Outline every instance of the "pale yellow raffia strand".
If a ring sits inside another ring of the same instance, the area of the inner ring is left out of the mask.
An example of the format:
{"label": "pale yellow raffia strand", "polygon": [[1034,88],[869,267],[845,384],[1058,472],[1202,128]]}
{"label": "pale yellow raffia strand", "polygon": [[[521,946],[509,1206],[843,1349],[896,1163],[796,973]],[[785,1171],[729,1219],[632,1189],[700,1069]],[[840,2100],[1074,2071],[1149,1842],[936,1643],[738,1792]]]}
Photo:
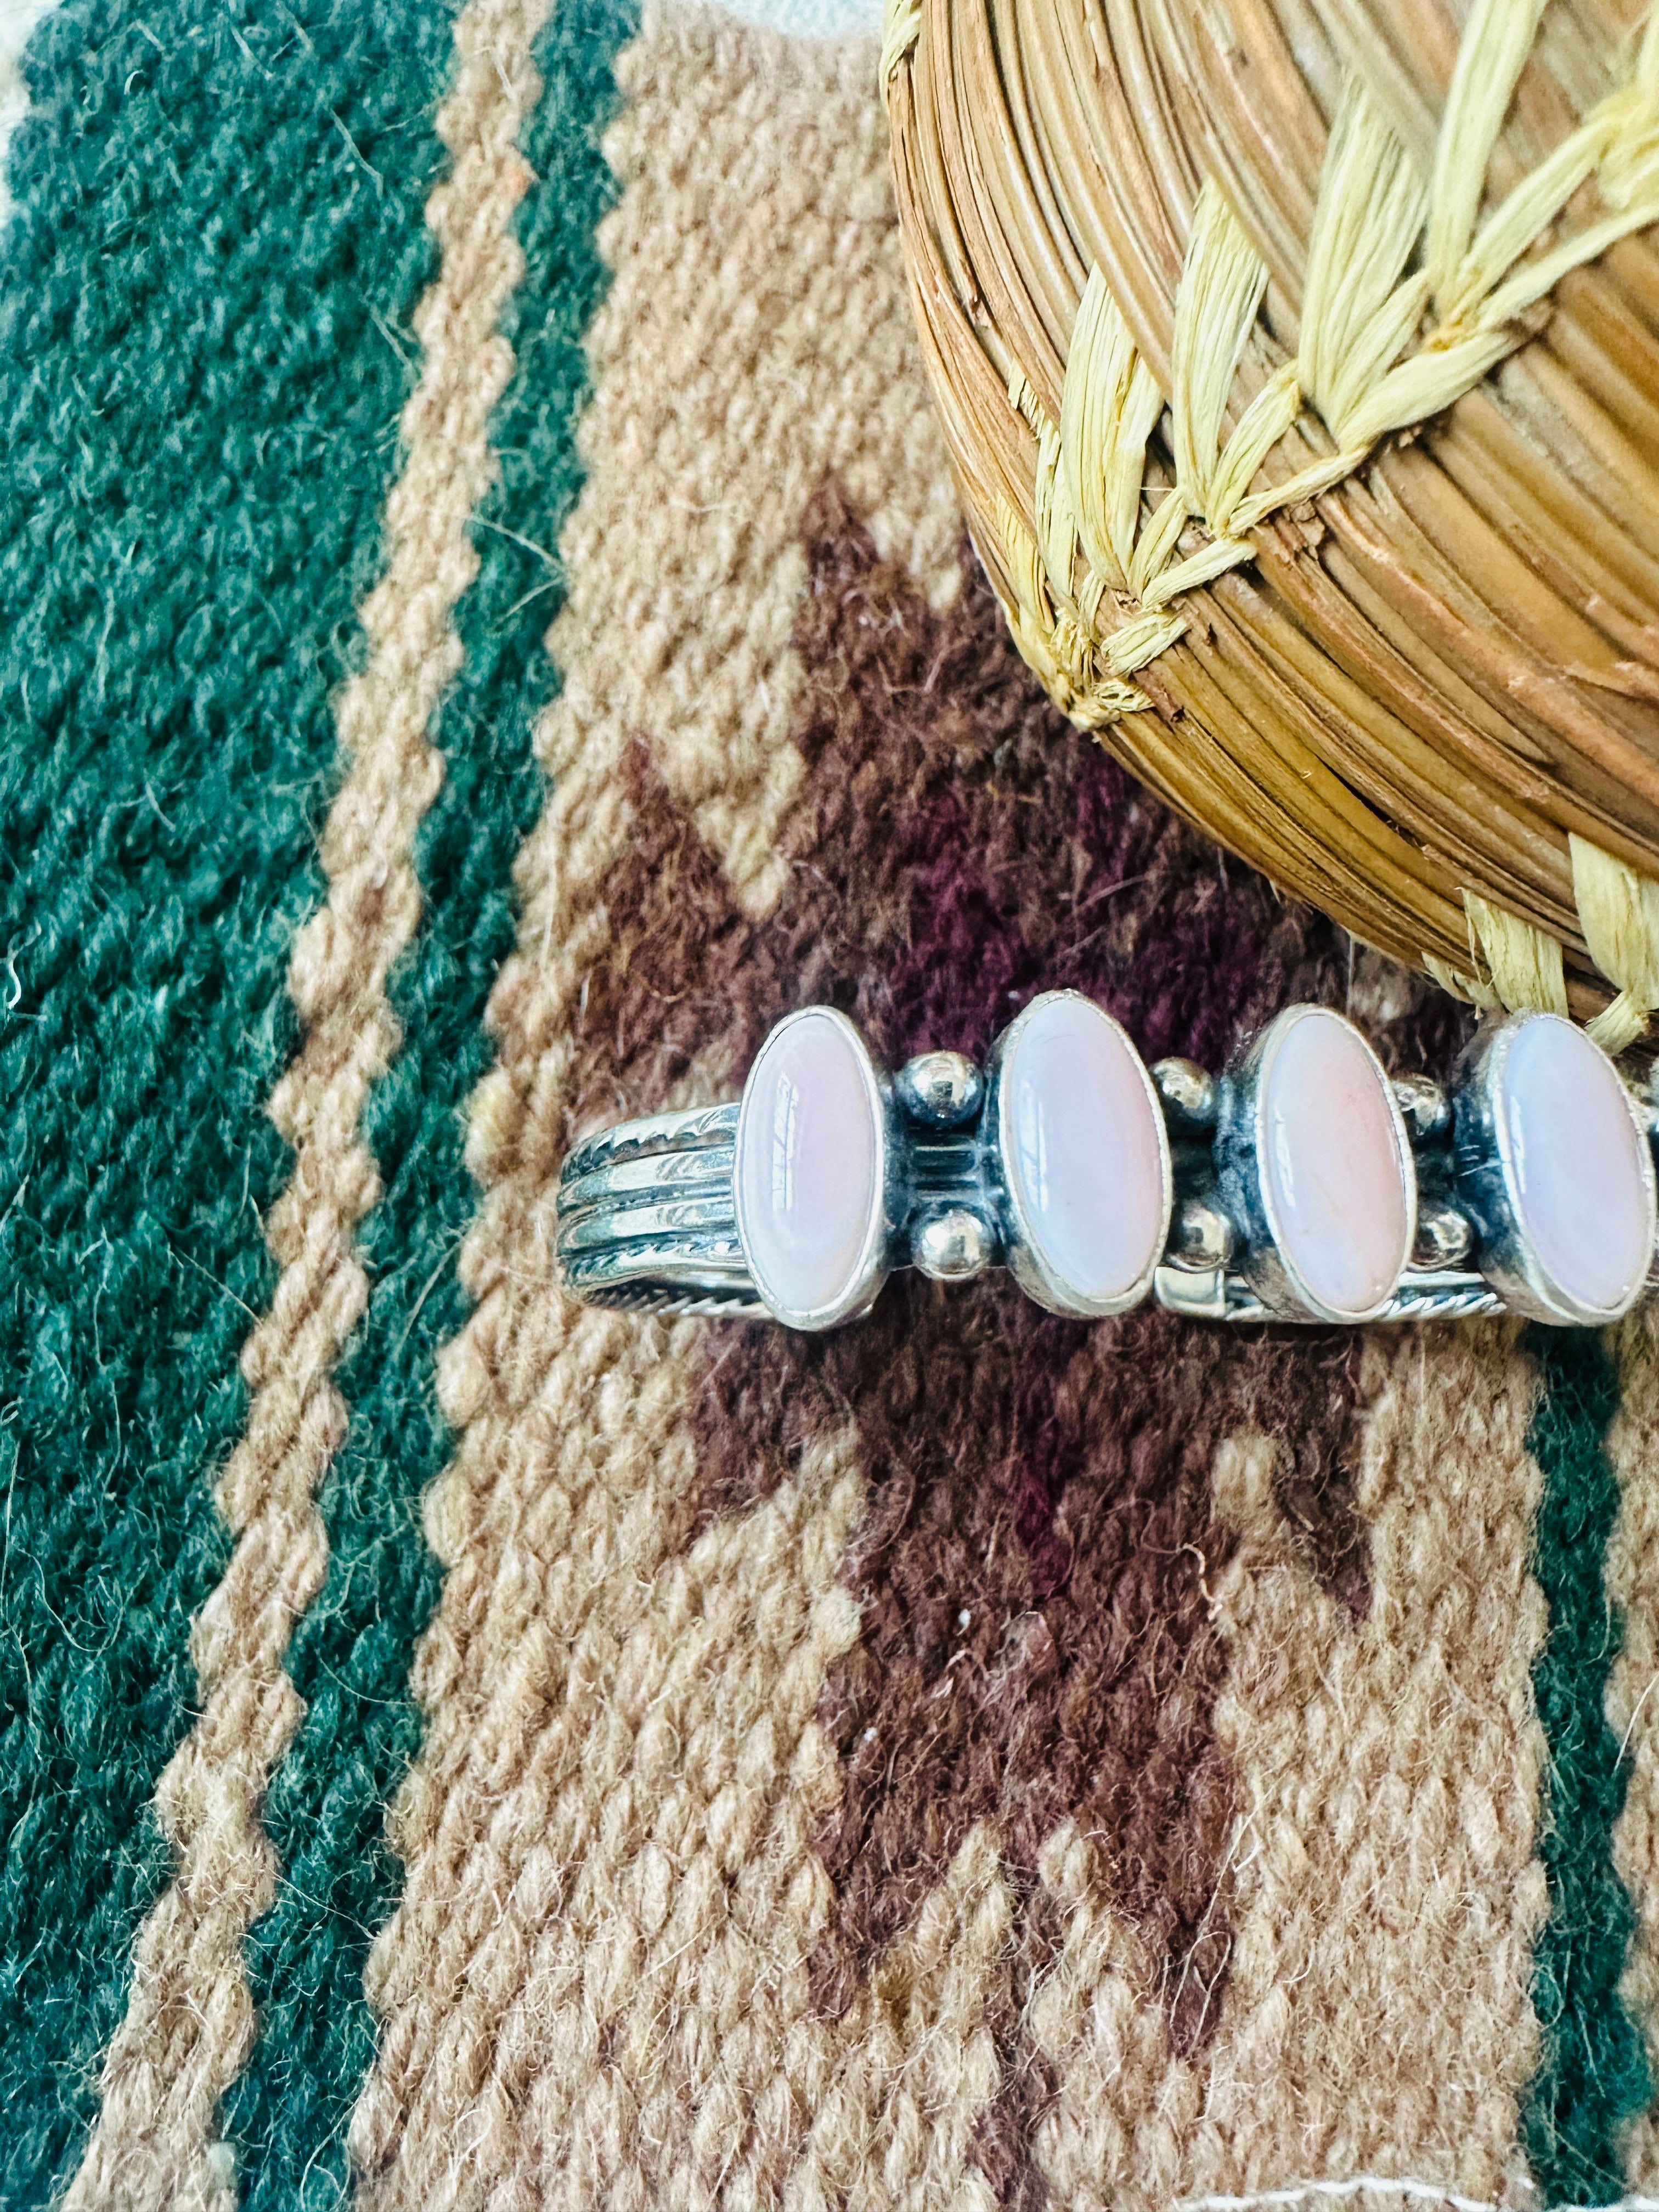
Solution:
{"label": "pale yellow raffia strand", "polygon": [[1619,1054],[1643,1034],[1653,1009],[1659,1006],[1659,884],[1576,833],[1570,837],[1575,899],[1589,951],[1598,969],[1619,987],[1617,997],[1589,1024],[1590,1034],[1611,1053]]}
{"label": "pale yellow raffia strand", "polygon": [[157,1785],[156,1809],[176,1856],[173,1880],[140,1930],[127,2011],[104,2063],[101,2112],[65,2204],[157,2212],[234,2204],[234,2154],[217,2136],[218,2102],[246,2062],[256,2029],[241,1948],[248,1927],[273,1896],[276,1864],[258,1814],[271,1769],[291,1740],[301,1704],[282,1663],[294,1625],[322,1586],[327,1546],[313,1496],[347,1420],[331,1370],[368,1294],[354,1229],[380,1194],[379,1173],[359,1130],[363,1099],[401,1041],[384,986],[390,966],[414,934],[422,903],[410,844],[442,778],[426,728],[462,657],[453,610],[477,568],[466,525],[493,475],[486,421],[512,370],[512,353],[495,326],[524,267],[510,221],[531,176],[516,137],[540,88],[529,55],[548,0],[469,0],[455,21],[459,71],[436,124],[454,162],[426,210],[441,251],[441,270],[414,318],[424,354],[420,381],[404,413],[404,465],[386,505],[386,572],[362,611],[370,657],[338,699],[337,725],[349,765],[321,842],[329,901],[298,934],[289,975],[303,1040],[269,1108],[295,1152],[292,1177],[267,1226],[282,1271],[270,1309],[246,1340],[241,1364],[252,1393],[245,1435],[224,1472],[217,1502],[237,1540],[230,1564],[192,1632],[201,1715]]}
{"label": "pale yellow raffia strand", "polygon": [[[1641,1037],[1659,1003],[1659,884],[1575,832],[1569,836],[1576,902],[1589,951],[1597,969],[1618,986],[1618,996],[1587,1025],[1592,1037],[1615,1057]],[[1486,975],[1465,974],[1425,954],[1425,965],[1448,992],[1483,1007],[1568,1012],[1561,945],[1546,933],[1468,889],[1463,896],[1475,967]]]}
{"label": "pale yellow raffia strand", "polygon": [[883,45],[879,66],[879,88],[884,105],[888,103],[891,80],[899,65],[916,44],[921,28],[921,0],[884,0]]}
{"label": "pale yellow raffia strand", "polygon": [[1565,1016],[1568,1012],[1561,944],[1545,932],[1468,889],[1463,895],[1473,950],[1483,957],[1497,1000],[1509,1012],[1542,1011]]}
{"label": "pale yellow raffia strand", "polygon": [[1425,970],[1449,995],[1485,1010],[1496,1010],[1501,1003],[1490,983],[1455,968],[1437,956],[1425,951],[1419,955]]}

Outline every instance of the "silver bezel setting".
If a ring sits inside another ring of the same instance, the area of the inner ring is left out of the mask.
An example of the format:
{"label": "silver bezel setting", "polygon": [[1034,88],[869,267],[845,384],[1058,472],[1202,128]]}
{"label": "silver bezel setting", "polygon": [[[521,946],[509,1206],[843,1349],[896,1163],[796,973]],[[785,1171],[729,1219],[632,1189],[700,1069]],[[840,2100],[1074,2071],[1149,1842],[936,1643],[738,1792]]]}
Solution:
{"label": "silver bezel setting", "polygon": [[[1151,1074],[1126,1030],[1093,1000],[1077,991],[1045,992],[1032,1000],[996,1040],[987,1062],[986,1117],[988,1180],[999,1214],[1005,1262],[1026,1293],[1048,1310],[1077,1319],[1102,1319],[1125,1312],[1140,1303],[1151,1289],[1168,1243],[1175,1200],[1173,1164],[1164,1110]],[[1133,1286],[1106,1299],[1091,1299],[1066,1281],[1043,1255],[1009,1169],[1008,1095],[1005,1073],[1024,1030],[1039,1010],[1064,1000],[1076,1000],[1113,1030],[1137,1070],[1158,1139],[1163,1197],[1159,1234],[1149,1262]]]}
{"label": "silver bezel setting", "polygon": [[[1512,1015],[1484,1026],[1448,1085],[1413,1075],[1389,1080],[1364,1034],[1334,1010],[1307,1005],[1285,1010],[1219,1079],[1188,1062],[1164,1061],[1149,1070],[1120,1024],[1085,994],[1067,990],[1036,997],[995,1041],[982,1074],[961,1052],[923,1052],[890,1078],[848,1018],[830,1006],[799,1009],[768,1036],[744,1088],[746,1103],[775,1042],[799,1021],[823,1017],[839,1025],[853,1053],[876,1134],[878,1206],[865,1227],[853,1274],[835,1300],[807,1313],[771,1303],[759,1285],[738,1218],[738,1101],[687,1109],[600,1130],[573,1146],[562,1168],[556,1206],[556,1252],[566,1291],[585,1303],[640,1312],[769,1316],[795,1329],[827,1329],[866,1311],[890,1271],[911,1265],[943,1285],[1006,1263],[1027,1294],[1052,1311],[1088,1322],[1125,1311],[1151,1291],[1166,1309],[1196,1320],[1348,1326],[1516,1311],[1553,1326],[1595,1326],[1617,1319],[1659,1275],[1653,1257],[1632,1291],[1613,1308],[1589,1308],[1551,1277],[1522,1228],[1508,1119],[1498,1112],[1513,1040],[1547,1013]],[[1141,1280],[1109,1298],[1090,1299],[1060,1269],[1026,1210],[1013,1175],[1008,1075],[1026,1024],[1054,1000],[1079,999],[1131,1054],[1153,1115],[1164,1194],[1160,1249]],[[1316,1014],[1339,1021],[1359,1040],[1388,1102],[1413,1244],[1390,1295],[1364,1314],[1335,1310],[1318,1300],[1286,1248],[1263,1164],[1265,1093],[1277,1053],[1296,1024]],[[1659,1239],[1653,1110],[1601,1053],[1632,1116],[1649,1255]]]}
{"label": "silver bezel setting", "polygon": [[[896,1231],[902,1212],[902,1177],[892,1085],[853,1023],[834,1007],[819,1006],[800,1008],[776,1024],[765,1039],[746,1079],[738,1109],[732,1156],[731,1201],[738,1238],[754,1291],[766,1311],[784,1326],[810,1333],[834,1328],[862,1314],[876,1298],[890,1270]],[[773,1297],[755,1261],[755,1241],[744,1212],[743,1165],[746,1119],[757,1082],[774,1048],[803,1023],[827,1020],[837,1026],[854,1054],[872,1117],[876,1147],[876,1171],[872,1206],[854,1268],[842,1292],[830,1303],[807,1310],[789,1307]]]}
{"label": "silver bezel setting", "polygon": [[[1221,1190],[1227,1209],[1244,1231],[1244,1243],[1233,1268],[1269,1315],[1342,1326],[1361,1326],[1388,1313],[1408,1271],[1416,1236],[1419,1194],[1415,1158],[1396,1095],[1379,1058],[1356,1024],[1333,1008],[1303,1003],[1283,1010],[1254,1041],[1243,1059],[1224,1079],[1217,1148]],[[1406,1205],[1407,1232],[1400,1267],[1386,1295],[1362,1310],[1348,1311],[1330,1306],[1312,1290],[1285,1246],[1284,1226],[1261,1166],[1267,1084],[1273,1062],[1293,1030],[1311,1016],[1340,1022],[1362,1047],[1388,1111]]]}
{"label": "silver bezel setting", "polygon": [[1602,1326],[1621,1318],[1640,1297],[1648,1271],[1644,1271],[1624,1301],[1608,1309],[1588,1307],[1551,1275],[1522,1227],[1510,1127],[1499,1105],[1510,1052],[1525,1027],[1540,1022],[1557,1023],[1586,1041],[1605,1062],[1628,1107],[1637,1135],[1649,1253],[1655,1249],[1659,1200],[1646,1118],[1612,1059],[1577,1025],[1549,1012],[1525,1012],[1483,1025],[1460,1062],[1454,1101],[1456,1196],[1476,1225],[1479,1271],[1513,1310],[1554,1326]]}

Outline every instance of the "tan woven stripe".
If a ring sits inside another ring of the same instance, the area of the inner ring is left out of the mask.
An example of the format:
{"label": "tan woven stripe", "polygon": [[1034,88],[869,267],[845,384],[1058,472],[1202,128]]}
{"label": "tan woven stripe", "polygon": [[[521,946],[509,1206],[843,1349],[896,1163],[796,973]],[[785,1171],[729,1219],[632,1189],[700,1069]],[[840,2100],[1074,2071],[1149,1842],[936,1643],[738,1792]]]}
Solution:
{"label": "tan woven stripe", "polygon": [[[1620,1486],[1620,1509],[1605,1560],[1606,1592],[1621,1622],[1623,1644],[1608,1680],[1606,1704],[1607,1721],[1626,1753],[1624,1807],[1612,1834],[1614,1866],[1636,1908],[1637,1929],[1620,1991],[1645,2039],[1650,2065],[1659,2081],[1659,1314],[1647,1303],[1622,1326],[1617,1341],[1621,1389],[1620,1409],[1609,1428],[1606,1446]],[[1659,2191],[1659,2109],[1636,2118],[1624,2141],[1626,2174],[1631,2189],[1647,2195]]]}
{"label": "tan woven stripe", "polygon": [[1032,2002],[1031,2036],[1060,2075],[1060,2097],[1038,2134],[1037,2159],[1056,2206],[1157,2207],[1197,2193],[1279,2187],[1289,2180],[1398,2172],[1482,2198],[1505,2198],[1519,2174],[1518,2102],[1537,2061],[1529,1958],[1548,1901],[1533,1843],[1543,1742],[1530,1702],[1529,1668],[1546,1627],[1544,1601],[1526,1567],[1540,1477],[1523,1443],[1537,1384],[1510,1333],[1488,1329],[1374,1336],[1367,1346],[1357,1502],[1369,1528],[1372,1598],[1367,1619],[1356,1625],[1300,1565],[1273,1500],[1269,1445],[1246,1436],[1224,1445],[1215,1472],[1218,1504],[1240,1528],[1241,1548],[1212,1593],[1231,1665],[1216,1722],[1238,1765],[1246,1805],[1231,1858],[1232,1948],[1218,2034],[1199,2065],[1170,2053],[1139,1938],[1106,1907],[1086,1839],[1068,1827],[1046,1850],[1042,1872],[1067,1928],[1060,1958]]}
{"label": "tan woven stripe", "polygon": [[840,2203],[848,2178],[867,2202],[949,2202],[972,2165],[972,2127],[995,2081],[987,1981],[1006,1977],[1006,1893],[988,1840],[975,1838],[845,2023],[816,2018],[807,1966],[831,1899],[811,1839],[836,1789],[834,1758],[812,1717],[830,1662],[857,1633],[856,1605],[837,1578],[864,1490],[846,1435],[815,1437],[778,1491],[685,1544],[695,1455],[689,1404],[705,1331],[568,1310],[554,1291],[546,1229],[557,1167],[573,1133],[601,1121],[730,1089],[736,1071],[722,1042],[686,1070],[654,1040],[611,1036],[610,969],[634,957],[644,917],[623,907],[636,821],[624,757],[641,737],[751,912],[765,912],[787,880],[776,836],[801,772],[787,731],[799,677],[789,640],[805,572],[799,532],[814,492],[835,471],[872,514],[875,532],[942,602],[958,584],[959,520],[924,393],[894,227],[871,46],[793,42],[708,15],[653,9],[617,70],[629,105],[606,144],[625,189],[604,238],[614,281],[590,337],[595,388],[580,435],[588,478],[560,546],[570,589],[550,641],[565,685],[538,738],[552,792],[517,866],[521,939],[490,1002],[499,1061],[474,1098],[468,1159],[486,1194],[460,1266],[476,1313],[443,1358],[442,1402],[460,1442],[428,1506],[428,1532],[448,1576],[415,1674],[428,1734],[391,1822],[406,1891],[372,1956],[368,1984],[384,2031],[349,2138],[367,2203],[714,2203],[726,2185],[763,2202]]}
{"label": "tan woven stripe", "polygon": [[[684,1407],[699,1325],[662,1330],[612,1316],[571,1315],[550,1297],[544,1322],[520,1314],[509,1337],[495,1300],[450,1381],[453,1407],[489,1364],[499,1377],[492,1416],[471,1423],[461,1457],[434,1495],[428,1526],[452,1573],[416,1677],[434,1723],[392,1831],[410,1867],[404,1899],[371,1961],[369,1991],[387,2025],[351,2134],[367,2203],[419,2205],[487,2196],[505,2177],[549,2204],[675,2202],[694,2175],[708,2191],[751,2129],[763,2165],[786,2159],[799,2125],[782,2063],[789,2030],[810,2017],[806,1958],[827,1907],[827,1878],[810,1849],[812,1829],[834,1785],[832,1757],[811,1717],[827,1663],[856,1633],[856,1607],[833,1579],[863,1497],[842,1439],[804,1455],[799,1478],[743,1520],[719,1525],[678,1557],[676,1504],[694,1474]],[[501,1395],[516,1379],[532,1399],[509,1419]]]}
{"label": "tan woven stripe", "polygon": [[580,437],[590,477],[563,544],[572,594],[556,635],[568,699],[556,715],[556,753],[648,730],[664,775],[754,915],[769,910],[783,881],[775,836],[801,773],[787,731],[799,675],[789,638],[805,574],[799,530],[808,501],[829,472],[840,477],[884,553],[900,559],[941,604],[959,585],[960,513],[926,394],[900,255],[872,44],[785,40],[700,10],[648,7],[641,35],[617,66],[629,105],[606,145],[627,191],[605,234],[616,278],[591,333],[596,386]]}
{"label": "tan woven stripe", "polygon": [[791,2208],[844,2207],[870,2212],[911,2212],[911,2208],[949,2207],[951,2212],[990,2212],[998,2201],[982,2171],[979,2127],[1004,2079],[994,2029],[1009,2017],[1013,1911],[995,1829],[982,1823],[972,1829],[937,1887],[923,1900],[915,1919],[876,1961],[865,1988],[844,2020],[830,2032],[812,2023],[829,2063],[803,2072],[802,2087],[811,2099],[811,2129],[781,2195]]}
{"label": "tan woven stripe", "polygon": [[478,564],[465,525],[492,477],[485,424],[513,366],[496,323],[524,265],[509,223],[530,176],[515,139],[539,88],[529,53],[548,0],[469,0],[456,21],[459,72],[436,125],[454,165],[426,210],[442,262],[415,317],[424,362],[403,420],[405,461],[386,507],[385,574],[362,609],[370,658],[338,699],[338,733],[349,767],[321,842],[329,900],[297,936],[289,975],[303,1041],[269,1109],[295,1153],[292,1178],[267,1227],[282,1272],[272,1305],[245,1345],[241,1368],[252,1393],[246,1434],[222,1476],[217,1501],[237,1540],[228,1570],[195,1625],[192,1644],[202,1703],[201,1717],[160,1780],[156,1808],[178,1857],[174,1880],[139,1934],[129,2008],[105,2062],[102,2111],[67,2203],[141,2208],[232,2201],[233,2153],[215,2137],[218,2100],[246,2061],[255,2032],[240,1945],[252,1920],[272,1900],[276,1866],[258,1813],[268,1777],[295,1733],[300,1703],[282,1663],[295,1622],[322,1586],[327,1547],[313,1496],[347,1419],[331,1370],[368,1296],[353,1231],[380,1194],[376,1166],[358,1131],[364,1098],[400,1042],[385,988],[389,967],[414,934],[422,905],[410,844],[443,775],[427,726],[461,658],[452,614]]}

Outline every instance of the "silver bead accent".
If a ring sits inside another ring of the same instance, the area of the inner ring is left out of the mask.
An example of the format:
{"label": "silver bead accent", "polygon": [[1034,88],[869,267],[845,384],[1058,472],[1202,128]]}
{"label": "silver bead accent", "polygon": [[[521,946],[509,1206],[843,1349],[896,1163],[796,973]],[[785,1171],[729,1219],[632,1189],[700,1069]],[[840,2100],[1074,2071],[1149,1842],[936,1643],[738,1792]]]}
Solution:
{"label": "silver bead accent", "polygon": [[979,1111],[984,1095],[984,1079],[979,1069],[965,1054],[951,1050],[934,1050],[914,1057],[899,1072],[894,1082],[898,1102],[908,1118],[928,1127],[953,1128],[971,1121]]}
{"label": "silver bead accent", "polygon": [[990,1265],[996,1254],[996,1238],[990,1225],[982,1216],[963,1206],[925,1216],[912,1227],[910,1243],[912,1261],[920,1272],[935,1280],[955,1282],[975,1276]]}
{"label": "silver bead accent", "polygon": [[1449,1134],[1453,1121],[1451,1103],[1443,1087],[1432,1078],[1419,1073],[1393,1079],[1391,1089],[1413,1146],[1438,1140]]}
{"label": "silver bead accent", "polygon": [[1468,1260],[1474,1244],[1474,1230],[1468,1217],[1455,1206],[1449,1204],[1419,1213],[1412,1261],[1415,1269],[1435,1271],[1459,1268]]}
{"label": "silver bead accent", "polygon": [[1177,1204],[1166,1249],[1166,1264],[1193,1273],[1208,1272],[1225,1267],[1233,1257],[1238,1238],[1235,1224],[1227,1214],[1201,1199],[1189,1196]]}
{"label": "silver bead accent", "polygon": [[1181,1057],[1169,1057],[1154,1063],[1149,1071],[1164,1111],[1166,1121],[1173,1135],[1199,1135],[1215,1128],[1219,1096],[1214,1077],[1194,1062]]}
{"label": "silver bead accent", "polygon": [[[1049,1177],[1055,1164],[1097,1212],[1102,1237],[1115,1234],[1117,1192],[1077,1173],[1099,1126],[1061,1122],[1036,1182],[1019,1141],[1027,1120],[1047,1113],[1042,1083],[1019,1055],[1027,1028],[1061,1009],[1072,1053],[1082,1053],[1070,992],[1035,1000],[993,1045],[981,1072],[963,1053],[927,1052],[891,1078],[851,1034],[877,1138],[856,1279],[810,1312],[784,1309],[763,1235],[764,1206],[739,1173],[759,1115],[749,1105],[775,1038],[805,1019],[847,1026],[829,1008],[803,1009],[773,1032],[737,1102],[648,1117],[583,1139],[561,1169],[555,1246],[565,1293],[584,1302],[634,1310],[772,1316],[796,1328],[828,1327],[865,1312],[890,1269],[905,1264],[948,1283],[1001,1264],[1039,1304],[1085,1318],[1127,1310],[1149,1290],[1167,1310],[1198,1322],[1399,1322],[1511,1310],[1546,1322],[1595,1326],[1625,1311],[1646,1279],[1659,1288],[1659,1083],[1622,1076],[1597,1047],[1555,1014],[1510,1015],[1485,1024],[1446,1084],[1415,1073],[1391,1079],[1365,1046],[1390,1123],[1408,1217],[1382,1256],[1410,1246],[1391,1296],[1363,1312],[1307,1279],[1304,1231],[1284,1162],[1292,1136],[1341,1184],[1351,1165],[1322,1114],[1316,1071],[1289,1080],[1273,1056],[1300,1022],[1351,1024],[1328,1008],[1286,1008],[1219,1077],[1177,1058],[1147,1070],[1117,1024],[1093,1007],[1138,1073],[1130,1104],[1159,1156],[1159,1207],[1136,1243],[1162,1256],[1131,1285],[1097,1297],[1077,1284],[1089,1258],[1067,1247]],[[1585,1152],[1586,1127],[1620,1139],[1611,1169],[1603,1137]],[[1580,1220],[1612,1192],[1618,1212]],[[1581,1102],[1553,1103],[1558,1075]]]}

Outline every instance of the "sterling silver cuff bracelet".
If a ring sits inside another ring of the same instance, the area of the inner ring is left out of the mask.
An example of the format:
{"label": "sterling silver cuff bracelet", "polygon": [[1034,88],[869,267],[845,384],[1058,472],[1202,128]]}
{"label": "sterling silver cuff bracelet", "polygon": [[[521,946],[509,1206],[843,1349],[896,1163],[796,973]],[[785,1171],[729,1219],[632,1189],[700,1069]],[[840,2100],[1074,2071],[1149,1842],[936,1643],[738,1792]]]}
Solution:
{"label": "sterling silver cuff bracelet", "polygon": [[1035,999],[995,1042],[983,1069],[951,1050],[925,1053],[890,1077],[841,1012],[809,1006],[780,1022],[761,1048],[738,1102],[641,1119],[588,1137],[565,1160],[558,1191],[556,1250],[566,1290],[587,1304],[680,1313],[769,1316],[795,1329],[825,1329],[862,1315],[898,1267],[952,1282],[1000,1263],[1044,1307],[1085,1320],[1121,1313],[1147,1297],[1198,1319],[1350,1324],[1513,1311],[1553,1325],[1603,1325],[1630,1309],[1655,1266],[1656,1197],[1652,1111],[1586,1032],[1553,1013],[1520,1013],[1483,1025],[1446,1086],[1422,1075],[1391,1079],[1355,1024],[1323,1006],[1286,1008],[1218,1078],[1182,1059],[1146,1066],[1122,1027],[1082,994],[1056,991]]}

